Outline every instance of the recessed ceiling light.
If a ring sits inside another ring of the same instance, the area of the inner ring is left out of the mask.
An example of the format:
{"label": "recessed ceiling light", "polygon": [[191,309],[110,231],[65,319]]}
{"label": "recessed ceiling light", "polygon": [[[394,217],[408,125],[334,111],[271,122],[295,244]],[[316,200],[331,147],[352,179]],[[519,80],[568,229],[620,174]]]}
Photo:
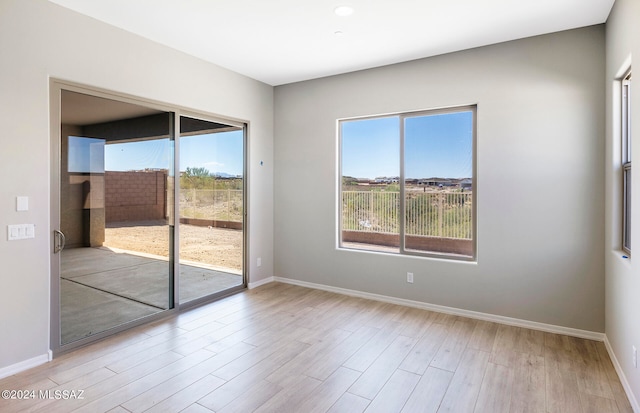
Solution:
{"label": "recessed ceiling light", "polygon": [[334,12],[335,14],[341,17],[345,17],[350,15],[354,13],[354,9],[352,7],[348,6],[340,6],[336,8],[335,7]]}

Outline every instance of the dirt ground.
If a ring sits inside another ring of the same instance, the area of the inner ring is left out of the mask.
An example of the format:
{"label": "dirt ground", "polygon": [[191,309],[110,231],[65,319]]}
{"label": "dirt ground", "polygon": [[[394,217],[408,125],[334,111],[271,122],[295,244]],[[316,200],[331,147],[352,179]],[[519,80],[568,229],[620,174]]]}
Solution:
{"label": "dirt ground", "polygon": [[[202,227],[182,224],[179,229],[180,233],[180,259],[226,268],[238,272],[242,272],[242,252],[243,246],[242,231],[219,228]],[[140,222],[114,223],[108,224],[105,230],[105,246],[163,256],[168,256],[169,234],[169,226],[161,222],[155,221],[153,222]]]}

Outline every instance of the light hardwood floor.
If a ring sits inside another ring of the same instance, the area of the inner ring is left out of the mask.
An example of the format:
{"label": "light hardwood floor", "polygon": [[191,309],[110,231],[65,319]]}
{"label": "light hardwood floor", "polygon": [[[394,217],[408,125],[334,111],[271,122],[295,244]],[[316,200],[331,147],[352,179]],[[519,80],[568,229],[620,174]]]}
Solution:
{"label": "light hardwood floor", "polygon": [[[0,400],[0,411],[89,412],[276,412],[280,413],[339,412],[456,412],[562,412],[633,412],[603,343],[426,311],[278,283],[272,283],[154,323],[134,329],[57,358],[47,364],[0,381],[0,390],[35,390],[35,400]],[[55,400],[56,390],[83,391],[81,400]]]}

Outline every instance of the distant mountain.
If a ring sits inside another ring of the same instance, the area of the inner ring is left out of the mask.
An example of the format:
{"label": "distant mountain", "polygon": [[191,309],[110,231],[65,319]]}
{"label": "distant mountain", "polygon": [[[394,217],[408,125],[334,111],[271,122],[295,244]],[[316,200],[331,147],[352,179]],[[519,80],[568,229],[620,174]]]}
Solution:
{"label": "distant mountain", "polygon": [[224,178],[236,178],[237,176],[238,175],[227,174],[229,173],[223,172],[212,172],[211,171],[210,176]]}

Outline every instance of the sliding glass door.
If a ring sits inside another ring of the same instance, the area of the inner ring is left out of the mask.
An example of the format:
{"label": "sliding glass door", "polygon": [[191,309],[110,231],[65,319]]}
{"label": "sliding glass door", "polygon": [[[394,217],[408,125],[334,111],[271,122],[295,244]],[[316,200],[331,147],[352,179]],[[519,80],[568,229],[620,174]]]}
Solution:
{"label": "sliding glass door", "polygon": [[243,126],[204,120],[182,116],[180,120],[180,179],[180,212],[179,243],[180,281],[179,288],[180,303],[193,302],[207,296],[225,293],[230,290],[243,286],[244,246],[244,132]]}
{"label": "sliding glass door", "polygon": [[52,86],[52,236],[52,350],[71,348],[145,322],[182,305],[196,305],[245,288],[245,125],[232,122],[208,120],[194,116],[181,116],[178,110],[165,110],[162,106],[55,82]]}

